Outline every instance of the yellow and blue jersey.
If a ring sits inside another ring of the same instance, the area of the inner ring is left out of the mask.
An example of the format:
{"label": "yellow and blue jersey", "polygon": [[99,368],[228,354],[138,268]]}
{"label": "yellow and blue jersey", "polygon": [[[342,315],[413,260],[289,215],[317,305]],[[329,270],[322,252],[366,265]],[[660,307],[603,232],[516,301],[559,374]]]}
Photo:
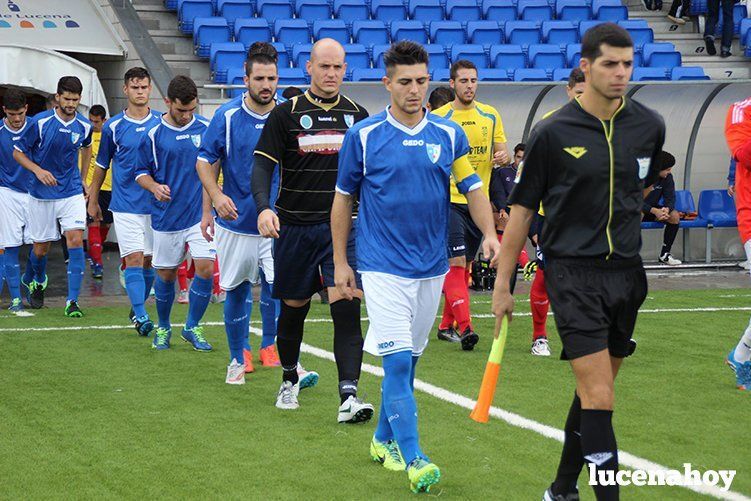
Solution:
{"label": "yellow and blue jersey", "polygon": [[[457,110],[449,103],[431,112],[452,121],[461,127],[466,135],[470,146],[469,161],[483,183],[483,188],[487,196],[492,170],[492,161],[494,153],[494,144],[503,143],[507,141],[501,117],[495,108],[476,101],[474,107],[467,110]],[[451,178],[451,203],[467,204],[466,197],[458,190],[455,181]]]}
{"label": "yellow and blue jersey", "polygon": [[[98,152],[100,147],[102,132],[100,131],[92,131],[91,156],[86,178],[85,182],[88,186],[92,183],[95,170],[97,168],[96,163]],[[103,191],[112,191],[111,170],[107,168],[105,178],[100,189]]]}

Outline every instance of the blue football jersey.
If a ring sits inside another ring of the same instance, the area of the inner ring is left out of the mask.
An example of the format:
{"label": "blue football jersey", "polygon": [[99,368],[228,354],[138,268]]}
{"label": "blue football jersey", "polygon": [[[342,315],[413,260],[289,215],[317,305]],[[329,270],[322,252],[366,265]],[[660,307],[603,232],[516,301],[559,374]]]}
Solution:
{"label": "blue football jersey", "polygon": [[28,193],[33,174],[15,161],[13,157],[14,145],[21,140],[24,133],[30,124],[28,118],[20,129],[15,131],[11,129],[4,120],[0,126],[0,186],[22,193]]}
{"label": "blue football jersey", "polygon": [[141,143],[139,150],[139,159],[136,169],[136,177],[147,174],[151,175],[157,183],[169,186],[172,199],[168,202],[160,202],[149,192],[151,206],[152,228],[157,231],[168,232],[180,231],[191,227],[200,222],[202,213],[202,194],[203,188],[196,170],[196,163],[203,136],[209,124],[208,120],[195,114],[193,120],[183,128],[177,128],[167,123],[163,118],[158,125],[151,128]]}
{"label": "blue football jersey", "polygon": [[480,188],[483,184],[468,161],[469,144],[466,135],[458,125],[428,112],[421,122],[411,129],[399,123],[387,110],[358,123],[347,131],[339,155],[337,191],[349,195],[358,195],[360,202],[356,238],[358,270],[362,272],[381,272],[406,278],[419,279],[441,276],[448,271],[447,250],[450,202],[449,183],[452,174],[462,194]]}
{"label": "blue football jersey", "polygon": [[36,115],[31,118],[21,140],[15,143],[14,147],[25,154],[40,167],[50,172],[57,180],[57,186],[46,186],[32,175],[29,192],[32,197],[43,200],[67,198],[83,193],[79,164],[79,148],[91,146],[92,126],[88,120],[78,113],[68,122],[64,122],[54,109]]}
{"label": "blue football jersey", "polygon": [[112,168],[112,196],[109,208],[112,212],[117,212],[133,214],[149,214],[151,210],[151,203],[152,195],[140,187],[135,180],[135,170],[138,162],[139,146],[146,133],[161,122],[161,113],[152,110],[145,118],[138,120],[128,117],[124,111],[110,118],[103,126],[100,145],[96,160],[96,164],[101,168],[106,169]]}
{"label": "blue football jersey", "polygon": [[[244,234],[258,235],[257,222],[257,212],[251,189],[251,180],[254,161],[254,150],[269,114],[259,115],[248,108],[243,100],[233,102],[234,105],[224,106],[216,112],[203,139],[198,158],[210,164],[220,161],[223,180],[223,192],[232,199],[238,209],[238,218],[232,222],[217,217],[215,223],[231,231]],[[278,175],[275,170],[272,186],[272,198],[275,199],[278,185]]]}

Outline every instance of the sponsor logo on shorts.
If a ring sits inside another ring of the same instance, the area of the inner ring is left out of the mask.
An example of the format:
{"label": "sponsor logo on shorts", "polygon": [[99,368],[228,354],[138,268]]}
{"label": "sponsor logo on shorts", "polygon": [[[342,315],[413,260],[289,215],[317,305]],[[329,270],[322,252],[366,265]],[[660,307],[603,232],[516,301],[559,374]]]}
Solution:
{"label": "sponsor logo on shorts", "polygon": [[76,224],[81,224],[81,225],[85,224],[84,221],[80,220],[76,220],[75,223]]}
{"label": "sponsor logo on shorts", "polygon": [[378,349],[381,350],[385,350],[394,347],[395,344],[394,341],[389,341],[387,342],[379,343],[378,345]]}

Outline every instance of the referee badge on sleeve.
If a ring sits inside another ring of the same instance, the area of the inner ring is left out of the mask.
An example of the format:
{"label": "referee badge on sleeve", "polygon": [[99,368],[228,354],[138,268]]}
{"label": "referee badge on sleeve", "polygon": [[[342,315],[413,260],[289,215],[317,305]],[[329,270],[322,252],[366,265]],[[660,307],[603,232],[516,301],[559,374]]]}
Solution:
{"label": "referee badge on sleeve", "polygon": [[430,160],[434,165],[440,157],[441,153],[441,145],[439,144],[426,143],[426,150]]}
{"label": "referee badge on sleeve", "polygon": [[639,171],[638,175],[641,180],[645,179],[648,173],[651,163],[651,157],[644,157],[640,158],[636,158],[639,166]]}

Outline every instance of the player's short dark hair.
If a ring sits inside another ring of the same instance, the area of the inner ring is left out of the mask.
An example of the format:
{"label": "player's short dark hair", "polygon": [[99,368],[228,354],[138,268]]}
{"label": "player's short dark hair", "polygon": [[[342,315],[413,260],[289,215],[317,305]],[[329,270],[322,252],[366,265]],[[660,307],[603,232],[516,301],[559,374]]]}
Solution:
{"label": "player's short dark hair", "polygon": [[577,84],[585,82],[585,77],[584,73],[581,69],[577,67],[578,68],[573,68],[570,74],[567,85],[570,89],[574,88]]}
{"label": "player's short dark hair", "polygon": [[89,111],[89,115],[98,117],[104,120],[106,117],[106,112],[105,108],[101,105],[97,104],[92,106]]}
{"label": "player's short dark hair", "polygon": [[55,105],[56,103],[57,105],[57,100],[55,94],[49,94],[46,99],[46,103]]}
{"label": "player's short dark hair", "polygon": [[514,154],[518,153],[520,151],[525,151],[526,149],[526,144],[524,143],[518,143],[514,148]]}
{"label": "player's short dark hair", "polygon": [[432,91],[429,96],[428,100],[431,110],[435,110],[454,100],[455,98],[455,93],[450,87],[446,86],[439,86]]}
{"label": "player's short dark hair", "polygon": [[611,22],[596,25],[586,31],[582,39],[581,57],[593,61],[597,59],[602,54],[601,45],[605,44],[617,48],[626,48],[633,47],[633,41],[627,30],[620,26]]}
{"label": "player's short dark hair", "polygon": [[128,69],[124,75],[124,84],[126,85],[132,80],[136,80],[147,79],[151,82],[151,77],[149,73],[145,68],[141,67],[134,67],[129,69]]}
{"label": "player's short dark hair", "polygon": [[186,104],[191,102],[197,98],[198,93],[196,85],[192,79],[183,75],[178,75],[171,80],[168,87],[167,94],[168,99],[171,101],[179,100],[181,103]]}
{"label": "player's short dark hair", "polygon": [[249,58],[254,55],[261,54],[267,55],[267,56],[272,58],[274,62],[278,62],[278,52],[276,48],[270,43],[266,42],[259,42],[257,41],[250,45],[247,57]]}
{"label": "player's short dark hair", "polygon": [[19,89],[13,88],[8,88],[5,93],[3,100],[3,106],[8,110],[16,111],[21,109],[25,107],[27,103],[27,98],[25,93]]}
{"label": "player's short dark hair", "polygon": [[660,170],[665,170],[672,167],[676,165],[676,160],[674,156],[670,153],[666,151],[662,151],[660,159]]}
{"label": "player's short dark hair", "polygon": [[57,89],[56,93],[60,95],[67,92],[81,96],[82,95],[83,87],[81,82],[79,78],[75,76],[65,76],[60,78],[57,85]]}
{"label": "player's short dark hair", "polygon": [[302,90],[297,87],[293,86],[288,86],[290,87],[285,88],[283,92],[282,93],[282,97],[288,100],[296,96],[301,95],[304,93]]}
{"label": "player's short dark hair", "polygon": [[429,59],[428,53],[421,44],[407,40],[393,43],[385,53],[383,59],[387,74],[390,75],[395,66],[400,65],[410,66],[414,65],[423,64],[428,65]]}
{"label": "player's short dark hair", "polygon": [[455,61],[450,68],[450,79],[455,80],[458,74],[458,71],[462,69],[470,69],[475,70],[476,74],[478,71],[476,65],[471,61],[464,59]]}
{"label": "player's short dark hair", "polygon": [[254,64],[271,65],[277,65],[277,59],[272,57],[268,54],[259,52],[260,53],[249,54],[246,60],[245,67],[246,76],[250,76]]}

